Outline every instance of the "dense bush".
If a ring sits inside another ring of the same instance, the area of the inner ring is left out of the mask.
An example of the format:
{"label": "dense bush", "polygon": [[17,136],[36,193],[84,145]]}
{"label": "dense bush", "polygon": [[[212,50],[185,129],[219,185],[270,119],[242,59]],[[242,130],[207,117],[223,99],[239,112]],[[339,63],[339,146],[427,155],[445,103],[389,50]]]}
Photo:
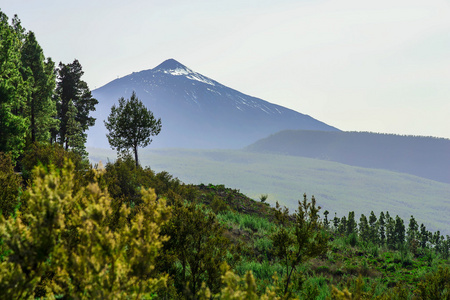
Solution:
{"label": "dense bush", "polygon": [[21,191],[21,180],[20,175],[16,174],[14,171],[12,163],[11,156],[0,152],[0,211],[2,215],[6,218],[13,214],[15,210],[19,208],[20,204],[20,198],[19,198]]}
{"label": "dense bush", "polygon": [[223,236],[224,228],[217,222],[215,214],[211,213],[205,213],[199,206],[194,203],[183,203],[179,201],[173,204],[172,218],[166,225],[162,226],[162,233],[170,238],[164,244],[163,250],[160,255],[159,262],[161,271],[167,270],[173,279],[178,293],[182,294],[188,299],[196,295],[199,291],[204,281],[213,292],[217,292],[220,289],[222,272],[221,267],[226,261],[226,255],[231,249],[229,240]]}
{"label": "dense bush", "polygon": [[44,296],[50,298],[63,295],[78,299],[152,298],[151,294],[164,286],[167,280],[167,276],[156,274],[154,270],[156,255],[166,238],[160,235],[160,226],[167,222],[170,210],[162,199],[156,202],[156,196],[152,190],[142,189],[142,204],[136,207],[133,215],[129,207],[121,206],[118,224],[113,216],[112,200],[106,190],[102,190],[95,181],[79,190],[74,192],[75,173],[73,164],[69,163],[59,171],[50,165],[48,173],[43,167],[37,167],[33,172],[34,184],[27,189],[28,203],[27,209],[23,211],[15,218],[6,219],[0,216],[0,233],[6,250],[0,263],[0,289],[5,299],[25,299]]}
{"label": "dense bush", "polygon": [[22,175],[25,180],[31,179],[32,172],[33,168],[39,165],[45,166],[52,165],[59,169],[63,168],[66,160],[71,160],[75,167],[75,170],[86,170],[89,165],[87,161],[83,161],[81,157],[75,153],[70,151],[66,151],[61,145],[57,144],[42,143],[36,142],[31,145],[25,152],[20,162],[22,169]]}
{"label": "dense bush", "polygon": [[104,177],[104,181],[112,197],[116,199],[122,198],[126,202],[136,204],[140,203],[140,189],[152,187],[158,196],[166,196],[170,195],[170,199],[183,195],[192,200],[195,198],[195,194],[189,186],[182,185],[180,181],[167,172],[163,171],[157,174],[149,168],[142,168],[140,165],[136,166],[135,162],[130,155],[125,155],[113,162],[108,162],[105,167],[106,171]]}

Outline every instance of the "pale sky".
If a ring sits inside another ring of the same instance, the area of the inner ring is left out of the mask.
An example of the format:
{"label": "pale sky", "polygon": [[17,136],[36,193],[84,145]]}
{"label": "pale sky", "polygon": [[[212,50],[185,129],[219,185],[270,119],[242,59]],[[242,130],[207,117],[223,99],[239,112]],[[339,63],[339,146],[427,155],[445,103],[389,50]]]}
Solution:
{"label": "pale sky", "polygon": [[1,0],[0,9],[11,18],[17,13],[25,29],[34,31],[45,55],[57,62],[71,63],[77,57],[85,72],[84,79],[93,90],[114,79],[139,71],[153,68],[166,59],[173,58],[192,69],[221,83],[242,92],[301,112],[343,130],[422,135],[450,138],[450,0],[384,0],[372,1],[350,0],[316,1],[270,0],[194,0],[186,1],[164,0],[88,0],[67,1],[55,0]]}

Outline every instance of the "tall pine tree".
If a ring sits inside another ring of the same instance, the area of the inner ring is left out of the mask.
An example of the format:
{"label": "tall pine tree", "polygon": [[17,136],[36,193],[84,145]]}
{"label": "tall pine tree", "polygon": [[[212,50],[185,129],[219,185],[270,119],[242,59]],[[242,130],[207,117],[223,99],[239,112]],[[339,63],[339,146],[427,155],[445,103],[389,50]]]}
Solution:
{"label": "tall pine tree", "polygon": [[8,25],[8,17],[0,11],[0,152],[10,152],[14,160],[22,153],[25,146],[25,139],[28,126],[28,119],[22,113],[25,107],[30,90],[29,84],[23,80],[20,72],[21,66],[21,57],[20,53],[21,41],[19,34],[17,33],[21,27],[17,18],[14,18],[13,25]]}
{"label": "tall pine tree", "polygon": [[55,131],[52,138],[53,141],[57,141],[67,149],[71,149],[79,153],[86,154],[85,149],[85,144],[87,136],[85,132],[89,127],[94,125],[96,119],[90,116],[90,112],[95,110],[95,106],[98,102],[92,95],[86,83],[81,78],[84,73],[81,65],[78,60],[74,60],[72,64],[66,64],[60,63],[57,72],[57,81],[56,97],[58,117],[60,124],[59,131]]}
{"label": "tall pine tree", "polygon": [[49,58],[45,61],[42,49],[38,43],[33,32],[30,31],[26,36],[21,52],[22,70],[22,77],[29,83],[31,90],[27,103],[27,107],[25,111],[25,115],[30,121],[28,136],[29,141],[33,142],[38,141],[50,141],[50,129],[58,129],[58,121],[56,118],[56,105],[52,96],[55,88],[55,82],[54,65],[53,61]]}

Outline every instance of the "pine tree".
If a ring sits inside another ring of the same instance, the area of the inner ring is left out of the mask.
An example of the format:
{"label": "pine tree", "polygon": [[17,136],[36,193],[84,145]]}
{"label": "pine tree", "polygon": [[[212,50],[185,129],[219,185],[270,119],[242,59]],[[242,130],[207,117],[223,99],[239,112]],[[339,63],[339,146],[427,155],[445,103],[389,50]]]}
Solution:
{"label": "pine tree", "polygon": [[0,152],[11,152],[12,159],[16,159],[23,151],[25,144],[26,132],[29,125],[28,118],[23,115],[23,111],[26,105],[26,100],[31,92],[28,82],[24,81],[20,72],[21,68],[21,55],[20,53],[21,41],[16,29],[19,31],[20,23],[16,17],[12,27],[9,25],[7,16],[0,10]]}
{"label": "pine tree", "polygon": [[337,216],[337,214],[335,211],[335,215],[333,219],[333,226],[335,231],[337,232],[339,228],[340,220]]}
{"label": "pine tree", "polygon": [[429,240],[430,232],[428,232],[424,224],[422,223],[420,226],[420,235],[419,233],[420,245],[422,249],[423,249],[427,248]]}
{"label": "pine tree", "polygon": [[395,227],[395,223],[394,219],[390,216],[389,212],[386,212],[386,244],[389,249],[395,249],[396,247],[396,242]]}
{"label": "pine tree", "polygon": [[380,215],[378,220],[379,238],[380,246],[384,246],[385,244],[386,237],[385,232],[385,216],[383,212],[380,212]]}
{"label": "pine tree", "polygon": [[363,213],[360,218],[359,229],[359,235],[362,241],[366,242],[367,243],[370,239],[370,230],[366,216]]}
{"label": "pine tree", "polygon": [[397,214],[395,221],[395,227],[394,232],[395,230],[395,235],[394,239],[395,241],[396,249],[398,249],[404,244],[405,240],[405,228],[403,219],[401,219]]}
{"label": "pine tree", "polygon": [[377,218],[372,210],[369,218],[369,222],[370,232],[369,231],[370,241],[375,245],[379,244],[379,240],[378,227]]}
{"label": "pine tree", "polygon": [[[20,195],[21,189],[22,179],[19,175],[14,172],[11,155],[0,152],[0,213],[6,218],[14,215],[16,211],[20,206]],[[1,244],[0,247],[1,250]]]}
{"label": "pine tree", "polygon": [[346,216],[343,216],[338,223],[339,223],[339,225],[338,230],[339,234],[343,235],[347,234],[347,220]]}
{"label": "pine tree", "polygon": [[70,100],[68,104],[68,110],[66,115],[67,117],[66,140],[67,147],[71,149],[75,153],[77,153],[81,157],[85,157],[88,155],[85,149],[84,145],[86,142],[87,135],[84,133],[80,124],[76,119],[78,111],[73,103],[74,102]]}
{"label": "pine tree", "polygon": [[325,210],[324,215],[324,228],[327,229],[329,228],[329,225],[330,223],[328,219],[329,211],[327,210]]}
{"label": "pine tree", "polygon": [[50,141],[50,130],[58,128],[58,120],[55,119],[56,115],[56,104],[52,96],[55,88],[55,82],[54,65],[53,61],[49,58],[45,61],[42,49],[38,43],[33,32],[29,32],[26,37],[21,53],[22,69],[22,76],[29,84],[31,88],[31,94],[28,99],[27,108],[24,115],[30,120],[29,136],[30,142],[41,141]]}
{"label": "pine tree", "polygon": [[109,132],[107,135],[108,140],[113,149],[117,149],[118,152],[127,153],[130,149],[133,151],[135,158],[136,166],[139,166],[138,153],[138,147],[147,147],[152,141],[151,137],[159,134],[161,130],[161,119],[156,120],[151,111],[145,107],[143,103],[139,100],[134,91],[133,92],[130,99],[125,100],[123,97],[119,99],[119,106],[113,105],[111,109],[111,113],[108,117],[107,121],[104,121],[105,125]]}
{"label": "pine tree", "polygon": [[411,216],[406,234],[407,234],[407,236],[406,240],[408,245],[411,250],[415,253],[415,249],[417,248],[419,232],[419,230],[418,232],[419,226],[417,222],[413,216],[411,214]]}
{"label": "pine tree", "polygon": [[349,235],[353,233],[357,234],[357,224],[355,220],[355,215],[354,211],[350,211],[352,212],[349,212],[347,222],[347,235]]}
{"label": "pine tree", "polygon": [[[58,140],[59,143],[64,146],[66,150],[70,148],[75,150],[80,153],[85,153],[85,146],[78,143],[72,143],[68,141],[74,137],[68,131],[73,130],[69,127],[76,122],[79,126],[81,134],[80,139],[86,139],[85,131],[95,123],[95,118],[89,116],[90,112],[95,110],[95,105],[99,102],[93,98],[87,84],[81,78],[84,73],[81,65],[78,60],[74,60],[71,64],[67,64],[60,63],[57,72],[57,80],[56,97],[58,117],[60,124],[59,132],[54,132],[52,139],[53,141]],[[71,101],[76,110],[76,114],[73,116],[74,111],[71,107]]]}
{"label": "pine tree", "polygon": [[[323,255],[328,250],[328,237],[323,230],[323,224],[319,217],[320,206],[316,208],[316,202],[314,196],[308,201],[305,193],[303,201],[299,201],[298,209],[295,215],[295,222],[292,227],[288,226],[283,226],[271,236],[274,247],[274,253],[285,269],[283,287],[283,293],[284,297],[289,297],[291,285],[296,270],[300,264],[311,258]],[[288,218],[284,213],[276,214],[283,218]],[[277,209],[280,212],[281,208]]]}

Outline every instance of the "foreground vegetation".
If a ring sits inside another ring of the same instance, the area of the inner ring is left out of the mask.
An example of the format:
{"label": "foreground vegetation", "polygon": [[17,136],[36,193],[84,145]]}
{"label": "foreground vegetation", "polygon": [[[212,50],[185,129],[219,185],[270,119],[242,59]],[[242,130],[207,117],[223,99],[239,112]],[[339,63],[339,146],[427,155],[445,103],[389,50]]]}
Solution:
{"label": "foreground vegetation", "polygon": [[449,239],[418,225],[412,216],[407,226],[400,217],[392,218],[387,211],[381,215],[356,218],[353,212],[345,216],[331,218],[328,211],[322,212],[313,197],[304,196],[295,214],[280,206],[274,208],[267,204],[265,194],[257,201],[248,198],[237,190],[226,188],[222,185],[186,185],[166,172],[155,173],[149,168],[136,167],[134,160],[126,156],[104,166],[88,167],[81,159],[58,146],[35,144],[33,151],[26,152],[22,164],[27,167],[21,176],[13,172],[10,156],[2,154],[0,166],[1,202],[0,289],[6,299],[55,298],[69,299],[116,298],[165,299],[389,299],[446,299],[450,296]]}

